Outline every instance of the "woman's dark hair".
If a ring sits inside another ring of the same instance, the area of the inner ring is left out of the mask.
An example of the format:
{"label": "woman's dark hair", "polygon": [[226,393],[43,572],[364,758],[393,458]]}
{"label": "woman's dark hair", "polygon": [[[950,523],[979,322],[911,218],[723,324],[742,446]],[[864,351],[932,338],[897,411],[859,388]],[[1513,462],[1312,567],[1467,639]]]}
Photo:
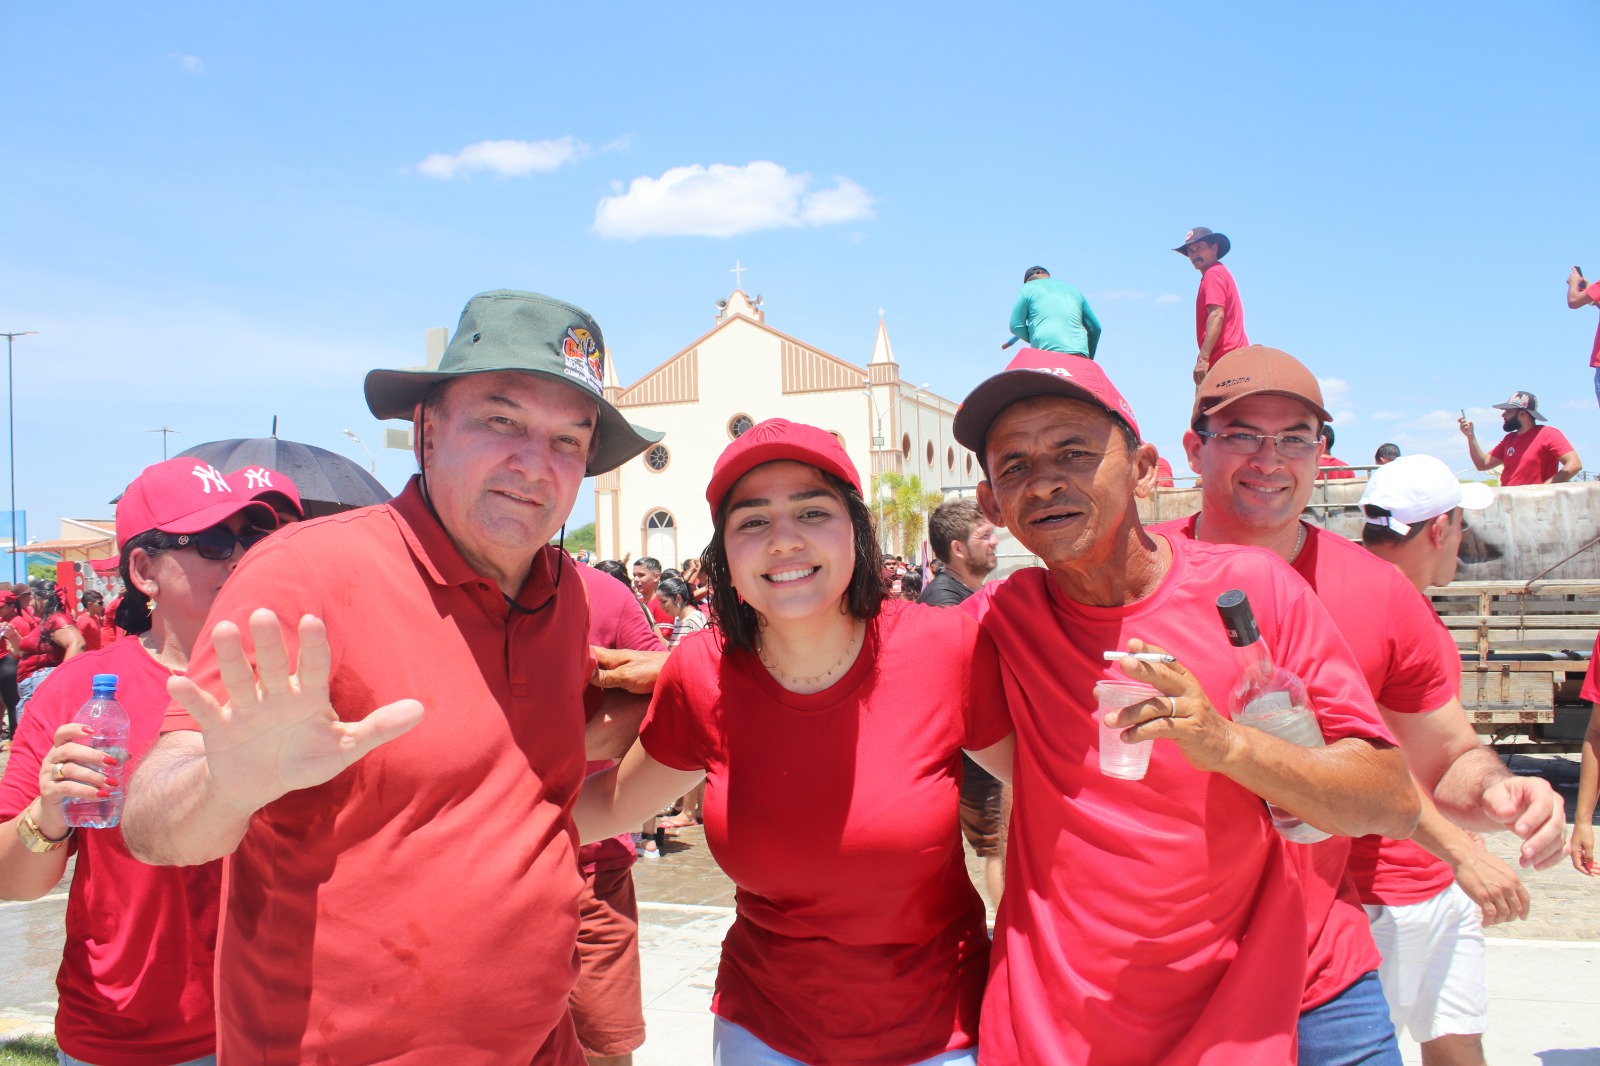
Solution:
{"label": "woman's dark hair", "polygon": [[[870,620],[880,612],[884,594],[882,579],[882,555],[873,526],[871,512],[858,490],[831,473],[818,470],[825,483],[844,500],[853,531],[855,565],[845,594],[849,615],[857,619]],[[722,633],[724,646],[749,651],[755,648],[758,625],[756,611],[741,599],[733,585],[726,552],[725,537],[727,515],[725,498],[716,510],[714,535],[701,557],[702,569],[711,586],[711,614]]]}
{"label": "woman's dark hair", "polygon": [[693,589],[679,576],[667,576],[663,575],[657,588],[657,596],[664,596],[675,600],[678,609],[693,602]]}
{"label": "woman's dark hair", "polygon": [[900,576],[902,598],[909,600],[916,600],[923,590],[923,583],[920,571],[912,569]]}
{"label": "woman's dark hair", "polygon": [[136,535],[128,540],[120,552],[119,573],[125,588],[114,617],[115,626],[125,633],[136,635],[144,633],[151,628],[152,620],[147,597],[133,582],[130,575],[130,562],[134,549],[143,550],[147,556],[154,557],[173,548],[166,533],[152,529]]}
{"label": "woman's dark hair", "polygon": [[594,568],[605,573],[626,585],[632,588],[631,575],[621,562],[616,560],[605,560],[595,564]]}
{"label": "woman's dark hair", "polygon": [[62,612],[64,608],[59,586],[54,582],[42,580],[33,585],[32,591],[35,597],[43,601],[43,606],[40,612],[40,618],[44,619],[55,613]]}

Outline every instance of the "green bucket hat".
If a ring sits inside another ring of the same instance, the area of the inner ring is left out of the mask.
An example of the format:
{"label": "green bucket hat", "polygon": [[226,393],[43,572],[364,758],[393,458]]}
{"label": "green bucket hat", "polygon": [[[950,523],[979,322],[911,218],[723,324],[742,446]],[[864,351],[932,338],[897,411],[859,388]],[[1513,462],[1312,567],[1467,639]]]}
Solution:
{"label": "green bucket hat", "polygon": [[662,438],[663,434],[630,424],[603,393],[605,347],[599,327],[584,310],[537,293],[512,290],[499,290],[476,295],[468,302],[437,370],[373,370],[365,377],[364,392],[371,412],[379,419],[411,419],[416,406],[436,383],[461,375],[501,371],[523,371],[570,386],[596,401],[598,411],[598,448],[585,473],[592,476],[616,468]]}

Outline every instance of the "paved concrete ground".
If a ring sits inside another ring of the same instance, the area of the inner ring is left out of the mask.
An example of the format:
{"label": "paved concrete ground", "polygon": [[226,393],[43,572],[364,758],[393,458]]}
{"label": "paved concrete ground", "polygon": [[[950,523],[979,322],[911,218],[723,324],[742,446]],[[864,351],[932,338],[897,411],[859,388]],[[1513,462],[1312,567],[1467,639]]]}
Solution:
{"label": "paved concrete ground", "polygon": [[[1534,904],[1530,920],[1489,930],[1488,965],[1492,1004],[1487,1049],[1493,1066],[1576,1066],[1600,1063],[1600,879],[1585,879],[1565,864],[1539,873],[1523,873]],[[648,1043],[635,1055],[638,1066],[688,1066],[709,1061],[711,1021],[709,1007],[721,940],[732,919],[733,888],[710,857],[702,832],[692,828],[668,843],[664,858],[639,862],[635,873],[640,898]],[[0,903],[0,1038],[25,1032],[49,1033],[55,1005],[54,974],[60,958],[65,892],[60,890],[34,903]],[[1576,759],[1518,756],[1511,763],[1514,772],[1545,775],[1568,798],[1569,818],[1576,785]],[[1488,840],[1492,851],[1515,860],[1515,839],[1498,833]],[[1407,1063],[1421,1062],[1415,1043],[1401,1040]],[[981,869],[972,861],[968,867],[981,891]]]}

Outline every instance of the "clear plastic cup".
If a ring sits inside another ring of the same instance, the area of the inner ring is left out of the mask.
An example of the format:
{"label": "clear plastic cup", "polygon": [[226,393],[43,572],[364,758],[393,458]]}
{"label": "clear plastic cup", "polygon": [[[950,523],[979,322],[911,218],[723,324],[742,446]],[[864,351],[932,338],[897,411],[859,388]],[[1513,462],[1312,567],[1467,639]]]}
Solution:
{"label": "clear plastic cup", "polygon": [[1096,684],[1094,690],[1097,702],[1096,719],[1099,732],[1099,761],[1101,772],[1107,776],[1127,780],[1140,780],[1145,777],[1154,740],[1146,740],[1131,744],[1123,741],[1121,735],[1127,727],[1115,728],[1104,725],[1103,717],[1106,713],[1161,696],[1160,691],[1152,686],[1130,681],[1103,681]]}

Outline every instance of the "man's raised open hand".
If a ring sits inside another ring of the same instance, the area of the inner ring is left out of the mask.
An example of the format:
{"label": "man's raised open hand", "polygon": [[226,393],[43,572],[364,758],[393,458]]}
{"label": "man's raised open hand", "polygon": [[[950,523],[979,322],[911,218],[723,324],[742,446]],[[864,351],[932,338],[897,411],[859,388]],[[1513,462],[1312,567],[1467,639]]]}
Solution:
{"label": "man's raised open hand", "polygon": [[214,799],[247,815],[288,792],[326,782],[378,746],[410,730],[422,720],[423,708],[418,700],[402,700],[371,711],[361,721],[342,722],[331,705],[329,695],[330,653],[324,624],[311,614],[300,618],[297,672],[292,672],[277,615],[259,608],[248,619],[255,652],[254,668],[245,654],[241,632],[232,622],[219,622],[212,631],[212,641],[229,701],[224,706],[186,677],[172,677],[167,692],[197,721],[205,745],[207,786]]}

